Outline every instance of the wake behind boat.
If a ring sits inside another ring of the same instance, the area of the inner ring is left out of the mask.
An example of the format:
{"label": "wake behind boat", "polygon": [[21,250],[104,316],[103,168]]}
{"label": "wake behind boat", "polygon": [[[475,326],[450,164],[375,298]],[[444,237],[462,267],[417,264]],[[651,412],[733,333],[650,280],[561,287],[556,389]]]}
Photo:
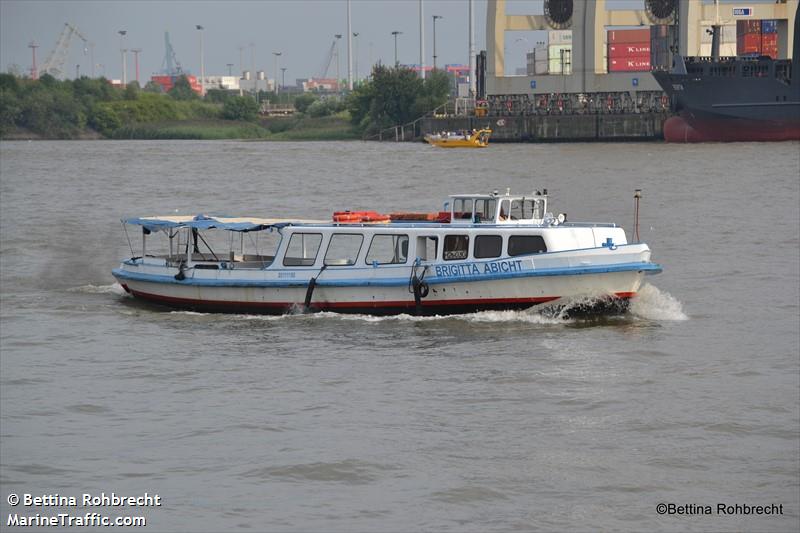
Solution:
{"label": "wake behind boat", "polygon": [[216,217],[200,215],[129,218],[121,222],[141,228],[141,254],[125,260],[112,273],[124,289],[135,297],[176,308],[220,312],[282,314],[296,310],[380,314],[446,314],[490,310],[512,310],[589,296],[618,308],[638,292],[644,275],[662,271],[660,266],[650,261],[651,251],[645,243],[628,244],[624,230],[614,224],[566,222],[566,215],[547,212],[547,190],[529,195],[468,194],[451,196],[444,212],[379,214],[372,212],[336,212],[335,221]]}

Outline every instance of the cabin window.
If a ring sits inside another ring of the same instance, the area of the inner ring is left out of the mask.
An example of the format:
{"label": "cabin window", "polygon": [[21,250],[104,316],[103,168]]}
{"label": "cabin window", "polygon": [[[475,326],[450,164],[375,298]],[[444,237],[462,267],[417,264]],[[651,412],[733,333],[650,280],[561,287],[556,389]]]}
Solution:
{"label": "cabin window", "polygon": [[502,200],[501,203],[499,219],[502,220],[508,220],[509,213],[510,209],[510,201],[508,200]]}
{"label": "cabin window", "polygon": [[417,237],[417,242],[416,253],[418,258],[422,261],[435,261],[438,253],[438,242],[439,238],[435,236],[425,236],[423,237]]}
{"label": "cabin window", "polygon": [[476,259],[491,258],[495,258],[500,256],[502,252],[502,237],[498,235],[480,235],[475,237],[474,246],[474,256]]}
{"label": "cabin window", "polygon": [[472,220],[473,216],[473,200],[470,198],[458,198],[454,200],[453,207],[453,219],[461,219]]}
{"label": "cabin window", "polygon": [[318,233],[293,233],[290,239],[283,261],[284,266],[313,266],[322,241],[322,235]]}
{"label": "cabin window", "polygon": [[537,208],[540,204],[540,200],[530,199],[523,199],[513,200],[512,199],[510,212],[511,220],[519,220],[537,218],[542,218],[539,216],[535,216],[537,212],[541,212],[541,207]]}
{"label": "cabin window", "polygon": [[444,260],[462,260],[467,258],[469,245],[469,235],[446,235],[444,241],[443,256]]}
{"label": "cabin window", "polygon": [[510,236],[508,244],[508,256],[517,256],[521,255],[546,252],[547,250],[543,237],[538,235],[523,235],[519,236]]}
{"label": "cabin window", "polygon": [[477,199],[475,202],[475,222],[494,222],[496,207],[496,199]]}
{"label": "cabin window", "polygon": [[407,263],[409,235],[376,234],[373,238],[366,257],[367,264],[403,264]]}
{"label": "cabin window", "polygon": [[331,238],[324,260],[325,265],[334,266],[346,266],[355,264],[363,241],[363,236],[356,234],[334,234]]}

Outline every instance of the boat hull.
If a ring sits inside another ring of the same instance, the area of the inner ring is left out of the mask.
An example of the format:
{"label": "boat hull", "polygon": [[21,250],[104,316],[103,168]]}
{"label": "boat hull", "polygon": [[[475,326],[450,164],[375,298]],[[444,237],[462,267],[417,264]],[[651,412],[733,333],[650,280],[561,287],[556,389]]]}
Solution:
{"label": "boat hull", "polygon": [[641,284],[646,267],[643,263],[642,269],[580,275],[565,275],[524,277],[487,281],[449,281],[431,279],[428,293],[417,306],[413,293],[407,285],[386,287],[376,286],[344,287],[324,284],[320,279],[307,309],[304,304],[308,293],[308,286],[219,286],[194,284],[189,280],[172,283],[133,278],[115,271],[115,275],[129,294],[146,301],[173,308],[209,312],[276,314],[309,311],[324,311],[386,315],[396,314],[445,315],[490,310],[520,310],[543,304],[564,305],[596,311],[619,311],[624,309],[624,302],[636,294]]}
{"label": "boat hull", "polygon": [[435,146],[443,148],[484,148],[488,146],[488,144],[483,144],[479,142],[475,142],[466,140],[428,140],[427,142]]}
{"label": "boat hull", "polygon": [[800,121],[772,121],[704,115],[690,112],[683,112],[678,116],[671,117],[664,122],[663,131],[665,141],[672,143],[720,142],[758,142],[800,140]]}
{"label": "boat hull", "polygon": [[[781,141],[800,140],[800,84],[794,79],[790,85],[780,81],[773,75],[747,77],[704,75],[654,71],[653,75],[671,99],[673,109],[679,114],[664,121],[663,132],[665,140],[673,143],[718,142]],[[766,68],[772,65],[772,61],[748,64],[748,68],[759,66]],[[736,61],[726,61],[719,64],[733,69]]]}

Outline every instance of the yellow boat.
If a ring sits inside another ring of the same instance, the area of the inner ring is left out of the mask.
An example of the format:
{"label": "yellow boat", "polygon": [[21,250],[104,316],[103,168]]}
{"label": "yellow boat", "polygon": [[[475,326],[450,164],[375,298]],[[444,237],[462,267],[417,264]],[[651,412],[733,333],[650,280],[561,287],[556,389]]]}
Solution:
{"label": "yellow boat", "polygon": [[432,145],[447,148],[482,148],[488,146],[489,138],[492,132],[491,129],[486,128],[478,130],[472,130],[472,132],[456,133],[449,132],[438,134],[428,134],[423,138]]}

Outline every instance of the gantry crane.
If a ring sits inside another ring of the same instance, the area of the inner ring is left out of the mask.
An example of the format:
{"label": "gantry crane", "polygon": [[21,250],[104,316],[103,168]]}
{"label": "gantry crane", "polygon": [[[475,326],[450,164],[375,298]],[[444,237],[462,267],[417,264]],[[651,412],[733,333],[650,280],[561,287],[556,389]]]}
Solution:
{"label": "gantry crane", "polygon": [[88,51],[88,47],[91,45],[86,37],[72,24],[66,22],[63,30],[54,48],[39,68],[39,74],[49,74],[59,79],[63,74],[63,70],[66,60],[71,40],[73,36],[80,38],[84,44],[84,56]]}
{"label": "gantry crane", "polygon": [[339,39],[334,39],[332,44],[324,59],[320,70],[319,77],[321,79],[326,79],[329,70],[334,57],[338,55],[337,46],[337,40]]}

